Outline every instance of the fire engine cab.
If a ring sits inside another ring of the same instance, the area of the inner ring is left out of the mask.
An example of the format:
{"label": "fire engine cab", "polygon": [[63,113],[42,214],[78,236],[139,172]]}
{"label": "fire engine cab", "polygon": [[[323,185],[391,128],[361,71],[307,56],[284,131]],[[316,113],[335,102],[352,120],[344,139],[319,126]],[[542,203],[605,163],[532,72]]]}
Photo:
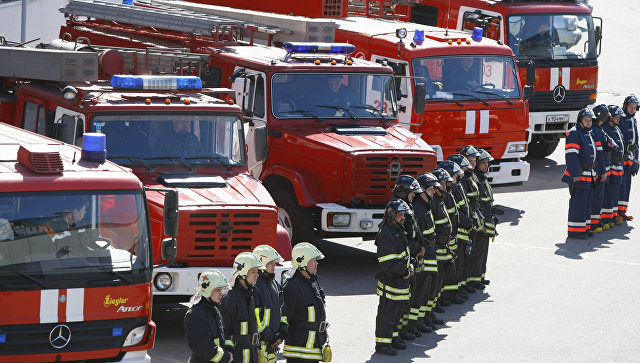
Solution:
{"label": "fire engine cab", "polygon": [[[470,33],[476,28],[482,28],[483,36],[498,40],[511,48],[517,59],[521,79],[534,84],[535,95],[529,99],[530,119],[532,139],[529,145],[529,155],[539,157],[548,156],[554,151],[559,141],[574,124],[579,110],[595,102],[597,94],[598,56],[601,50],[602,19],[592,16],[590,7],[577,0],[536,1],[532,0],[501,0],[495,1],[473,0],[420,0],[418,3],[395,14],[398,19],[460,30]],[[528,68],[535,68],[535,83],[527,78],[533,75],[527,73]]]}
{"label": "fire engine cab", "polygon": [[[124,362],[150,362],[147,351],[153,347],[155,336],[155,323],[151,320],[152,294],[151,284],[153,261],[150,225],[151,221],[142,184],[130,170],[104,160],[104,134],[85,134],[83,149],[5,124],[0,124],[0,303],[3,313],[0,317],[0,350],[3,362],[106,360]],[[4,105],[6,94],[1,97]]]}
{"label": "fire engine cab", "polygon": [[[279,206],[279,220],[290,232],[294,241],[311,240],[317,236],[374,236],[397,176],[401,174],[417,175],[436,166],[436,157],[432,149],[416,135],[398,125],[398,109],[396,91],[392,69],[372,62],[350,57],[354,50],[353,45],[318,42],[285,42],[284,49],[243,43],[238,38],[221,42],[218,33],[199,34],[180,32],[176,24],[183,15],[207,19],[217,16],[194,10],[167,9],[161,13],[165,20],[173,15],[175,24],[165,21],[162,26],[149,27],[142,24],[128,24],[116,14],[98,10],[99,4],[94,2],[90,9],[76,7],[73,0],[69,6],[60,10],[72,16],[61,31],[75,37],[89,37],[93,43],[140,47],[150,44],[167,47],[188,47],[194,53],[208,54],[210,58],[207,73],[217,76],[209,78],[214,86],[222,85],[234,89],[237,103],[242,107],[247,128],[247,144],[250,150],[249,165],[252,175],[260,178]],[[119,5],[118,12],[133,20],[133,13],[149,11],[143,7]],[[274,20],[251,12],[252,20],[261,25]],[[279,34],[287,33],[286,29],[279,28]],[[86,22],[78,16],[90,17]]]}
{"label": "fire engine cab", "polygon": [[[156,191],[147,191],[151,220],[153,251],[156,262],[167,264],[155,270],[153,282],[156,297],[172,295],[182,298],[193,294],[198,273],[208,267],[216,267],[230,276],[233,260],[238,253],[253,250],[257,245],[266,244],[274,246],[285,259],[290,259],[291,243],[286,231],[277,224],[277,207],[265,187],[248,173],[243,120],[239,107],[214,97],[232,91],[227,89],[204,89],[198,77],[186,75],[199,65],[202,55],[169,50],[152,52],[133,49],[93,48],[87,44],[58,40],[37,49],[0,47],[0,56],[9,66],[3,68],[4,83],[0,120],[31,131],[73,144],[78,144],[84,131],[106,135],[107,158],[133,171],[147,188],[175,190],[179,196],[178,254],[174,262],[162,258],[160,242],[165,238],[162,194]],[[165,72],[167,68],[183,75],[138,75],[134,73]],[[280,267],[280,272],[287,268],[286,264]]]}

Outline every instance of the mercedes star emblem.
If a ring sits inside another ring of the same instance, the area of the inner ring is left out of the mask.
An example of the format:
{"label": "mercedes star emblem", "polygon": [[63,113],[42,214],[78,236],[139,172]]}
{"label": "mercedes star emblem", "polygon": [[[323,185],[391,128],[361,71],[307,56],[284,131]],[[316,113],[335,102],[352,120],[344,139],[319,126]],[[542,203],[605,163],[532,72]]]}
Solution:
{"label": "mercedes star emblem", "polygon": [[71,339],[71,333],[70,329],[67,325],[61,324],[54,327],[51,331],[49,335],[50,344],[57,349],[61,349],[68,345]]}
{"label": "mercedes star emblem", "polygon": [[563,85],[558,85],[554,88],[553,93],[553,98],[556,103],[561,103],[564,99],[566,95],[566,90]]}

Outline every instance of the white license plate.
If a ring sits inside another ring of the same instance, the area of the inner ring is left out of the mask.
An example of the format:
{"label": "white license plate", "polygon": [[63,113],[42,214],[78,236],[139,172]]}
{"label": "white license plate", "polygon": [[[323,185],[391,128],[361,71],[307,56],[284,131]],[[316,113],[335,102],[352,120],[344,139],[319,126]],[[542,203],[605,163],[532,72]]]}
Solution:
{"label": "white license plate", "polygon": [[558,115],[547,115],[546,118],[546,122],[549,123],[562,123],[569,122],[570,116],[569,114],[560,114]]}

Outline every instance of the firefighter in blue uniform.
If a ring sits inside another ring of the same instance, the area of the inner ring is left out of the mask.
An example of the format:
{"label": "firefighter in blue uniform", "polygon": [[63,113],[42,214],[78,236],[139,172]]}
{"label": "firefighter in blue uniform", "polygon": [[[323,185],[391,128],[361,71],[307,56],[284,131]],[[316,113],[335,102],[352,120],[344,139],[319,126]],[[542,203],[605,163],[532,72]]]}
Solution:
{"label": "firefighter in blue uniform", "polygon": [[594,233],[599,233],[609,228],[601,222],[601,212],[603,203],[604,189],[607,177],[607,170],[609,167],[609,160],[611,151],[609,149],[610,139],[606,133],[602,130],[601,125],[608,120],[609,114],[607,106],[602,104],[592,108],[595,116],[592,126],[591,133],[595,143],[596,149],[597,175],[594,181],[592,204],[590,219],[590,231]]}
{"label": "firefighter in blue uniform", "polygon": [[186,314],[184,320],[184,334],[192,353],[187,363],[203,363],[208,362],[227,363],[233,360],[233,350],[224,348],[225,330],[219,307],[225,289],[230,287],[224,275],[219,270],[206,270],[199,275],[196,293],[192,299],[193,304]]}
{"label": "firefighter in blue uniform", "polygon": [[637,175],[640,166],[638,158],[638,144],[639,146],[638,136],[637,119],[634,117],[640,105],[638,98],[633,93],[624,99],[622,110],[625,114],[620,117],[620,122],[619,127],[623,133],[625,140],[625,153],[623,183],[620,190],[618,210],[618,218],[621,220],[630,220],[634,218],[627,214],[631,185],[632,176]]}
{"label": "firefighter in blue uniform", "polygon": [[259,245],[252,252],[262,263],[266,268],[263,270],[259,270],[259,277],[255,287],[260,296],[261,304],[259,308],[259,313],[258,330],[261,342],[260,349],[260,354],[263,356],[266,363],[273,363],[277,361],[278,348],[282,342],[288,335],[288,327],[286,313],[283,308],[283,303],[281,297],[281,286],[275,278],[275,268],[277,263],[283,262],[282,258],[274,248],[268,245]]}
{"label": "firefighter in blue uniform", "polygon": [[295,269],[294,275],[286,281],[283,287],[284,304],[286,308],[289,327],[287,336],[284,343],[283,356],[287,359],[287,363],[303,362],[307,363],[323,361],[330,361],[331,351],[328,342],[328,334],[327,329],[329,324],[326,320],[325,299],[324,291],[319,286],[317,273],[318,265],[317,261],[323,259],[324,255],[314,246],[309,243],[303,242],[295,245],[292,250],[292,264]]}
{"label": "firefighter in blue uniform", "polygon": [[584,239],[590,236],[589,226],[593,193],[592,188],[594,180],[597,176],[596,169],[596,146],[590,131],[595,115],[589,108],[584,108],[578,113],[577,124],[568,131],[566,138],[565,152],[566,166],[562,181],[569,184],[570,196],[568,222],[568,237]]}
{"label": "firefighter in blue uniform", "polygon": [[383,220],[375,240],[379,268],[376,275],[377,283],[377,294],[379,298],[379,302],[376,319],[375,340],[375,352],[387,355],[397,355],[396,349],[406,349],[406,343],[399,336],[399,328],[401,316],[409,303],[410,295],[409,279],[412,273],[413,267],[410,262],[409,245],[404,230],[405,219],[411,210],[407,203],[399,199],[393,199],[386,206]]}
{"label": "firefighter in blue uniform", "polygon": [[613,228],[616,224],[623,224],[622,220],[617,221],[618,211],[618,201],[624,173],[624,148],[625,140],[621,130],[619,129],[618,125],[623,112],[619,106],[609,104],[608,108],[610,116],[606,123],[602,125],[602,130],[615,142],[617,149],[613,151],[610,159],[609,174],[605,188],[603,199],[603,207],[602,218],[603,222],[608,224],[609,228]]}

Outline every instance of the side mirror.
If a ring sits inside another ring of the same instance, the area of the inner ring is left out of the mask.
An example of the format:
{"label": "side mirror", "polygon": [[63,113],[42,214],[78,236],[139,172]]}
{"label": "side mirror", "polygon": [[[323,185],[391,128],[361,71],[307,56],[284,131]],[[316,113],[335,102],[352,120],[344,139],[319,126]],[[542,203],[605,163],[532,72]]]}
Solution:
{"label": "side mirror", "polygon": [[426,88],[424,84],[416,84],[415,89],[415,91],[413,97],[413,108],[415,113],[418,114],[422,114],[424,113],[426,101],[425,102],[426,94]]}
{"label": "side mirror", "polygon": [[168,260],[172,261],[176,259],[177,253],[177,249],[176,242],[175,238],[171,237],[173,238],[167,238],[162,240],[161,249],[161,255],[163,260]]}
{"label": "side mirror", "polygon": [[268,153],[268,131],[266,125],[261,127],[256,127],[254,130],[254,142],[255,158],[256,162],[263,162],[267,159]]}
{"label": "side mirror", "polygon": [[523,95],[525,99],[529,99],[534,96],[535,91],[533,86],[529,85],[525,85],[523,91]]}
{"label": "side mirror", "polygon": [[165,192],[164,209],[163,213],[164,215],[164,234],[170,236],[174,237],[177,235],[178,227],[178,207],[179,203],[178,196],[178,192],[174,190],[169,190]]}
{"label": "side mirror", "polygon": [[242,108],[243,114],[253,109],[253,97],[252,92],[256,91],[252,87],[252,82],[247,78],[243,77],[239,77],[233,81],[231,88],[235,91],[236,104]]}
{"label": "side mirror", "polygon": [[527,72],[526,74],[527,80],[526,84],[533,87],[534,83],[535,83],[536,71],[535,64],[533,61],[529,61],[527,65]]}

